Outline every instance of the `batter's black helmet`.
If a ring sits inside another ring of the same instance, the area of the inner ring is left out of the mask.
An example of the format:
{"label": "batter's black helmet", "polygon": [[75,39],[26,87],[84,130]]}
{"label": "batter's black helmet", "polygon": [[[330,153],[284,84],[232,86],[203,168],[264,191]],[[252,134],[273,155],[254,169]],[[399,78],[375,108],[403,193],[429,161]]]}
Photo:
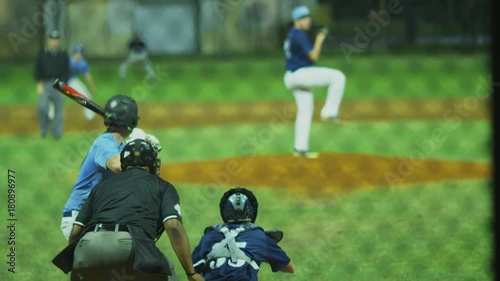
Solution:
{"label": "batter's black helmet", "polygon": [[161,161],[158,157],[158,153],[156,149],[148,142],[144,140],[140,139],[136,139],[129,142],[123,149],[120,154],[121,166],[122,171],[125,171],[128,167],[135,166],[141,167],[146,166],[149,168],[149,173],[158,175],[160,171]]}
{"label": "batter's black helmet", "polygon": [[134,99],[128,96],[122,95],[117,95],[110,98],[107,103],[104,110],[105,112],[105,118],[104,122],[106,126],[115,125],[126,129],[131,132],[138,124],[138,109],[137,104]]}
{"label": "batter's black helmet", "polygon": [[250,190],[241,187],[237,187],[229,190],[225,192],[221,199],[219,207],[222,219],[226,223],[241,223],[250,222],[254,223],[256,219],[257,215],[258,207],[258,203],[256,198]]}

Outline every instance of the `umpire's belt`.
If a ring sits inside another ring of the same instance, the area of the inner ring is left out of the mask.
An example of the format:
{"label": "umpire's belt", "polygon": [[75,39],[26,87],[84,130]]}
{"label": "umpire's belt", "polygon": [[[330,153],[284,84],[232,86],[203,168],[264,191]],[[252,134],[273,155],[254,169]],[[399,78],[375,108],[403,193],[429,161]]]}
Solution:
{"label": "umpire's belt", "polygon": [[99,223],[101,224],[96,224],[94,228],[94,232],[101,231],[116,231],[114,232],[122,231],[129,232],[129,231],[126,225],[114,224],[103,224]]}

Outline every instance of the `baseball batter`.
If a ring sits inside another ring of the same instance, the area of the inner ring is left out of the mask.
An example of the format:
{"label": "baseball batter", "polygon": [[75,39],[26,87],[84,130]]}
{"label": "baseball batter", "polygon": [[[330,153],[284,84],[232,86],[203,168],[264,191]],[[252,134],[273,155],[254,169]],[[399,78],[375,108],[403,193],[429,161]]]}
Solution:
{"label": "baseball batter", "polygon": [[159,145],[158,140],[153,136],[145,133],[136,127],[138,123],[138,108],[135,100],[127,96],[121,95],[117,95],[110,98],[105,107],[105,112],[109,115],[104,121],[107,128],[106,132],[95,139],[85,157],[80,167],[77,178],[70,195],[63,209],[63,216],[61,222],[61,229],[65,238],[68,239],[74,222],[83,204],[94,187],[103,180],[109,177],[121,172],[121,168],[120,153],[125,145],[124,139],[129,137],[129,141],[138,138],[147,140],[155,146]]}
{"label": "baseball batter", "polygon": [[291,12],[294,23],[294,26],[290,28],[283,46],[286,59],[286,72],[284,76],[285,87],[293,93],[297,107],[297,114],[295,122],[295,130],[294,155],[310,158],[317,158],[320,154],[310,151],[309,142],[310,131],[314,108],[313,88],[318,87],[328,87],[326,101],[320,113],[321,119],[325,121],[330,120],[338,124],[342,124],[338,113],[344,91],[346,79],[345,75],[339,70],[323,67],[314,66],[320,55],[322,46],[327,34],[327,30],[323,29],[318,33],[313,45],[305,32],[310,29],[311,25],[310,10],[305,6],[296,6]]}
{"label": "baseball batter", "polygon": [[[69,59],[70,71],[70,78],[67,84],[88,98],[92,100],[92,94],[95,95],[96,93],[95,87],[92,76],[89,69],[88,63],[84,57],[84,52],[85,50],[83,44],[76,44],[73,49],[73,51]],[[95,113],[88,109],[84,109],[84,114],[87,120],[91,120],[95,117]],[[78,77],[80,74],[85,76],[86,81],[91,89],[91,93],[87,88],[84,83],[82,83]]]}

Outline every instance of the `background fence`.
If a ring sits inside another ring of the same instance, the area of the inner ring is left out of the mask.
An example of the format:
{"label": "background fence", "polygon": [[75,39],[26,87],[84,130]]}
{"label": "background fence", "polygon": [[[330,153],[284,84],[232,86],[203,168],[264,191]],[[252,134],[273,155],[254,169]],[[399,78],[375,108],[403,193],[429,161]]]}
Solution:
{"label": "background fence", "polygon": [[64,44],[69,47],[78,41],[86,44],[89,56],[110,57],[122,56],[126,51],[125,44],[133,32],[141,34],[154,55],[177,54],[225,54],[279,50],[286,32],[291,24],[289,12],[294,5],[305,4],[312,8],[314,27],[329,26],[332,34],[325,43],[327,48],[339,48],[359,52],[383,50],[390,47],[449,46],[485,46],[490,42],[489,29],[489,12],[490,2],[486,0],[431,1],[389,0],[318,1],[310,0],[162,0],[21,0],[17,1],[1,0],[0,29],[5,36],[1,37],[0,58],[31,58],[44,41],[43,34],[56,27],[64,32]]}

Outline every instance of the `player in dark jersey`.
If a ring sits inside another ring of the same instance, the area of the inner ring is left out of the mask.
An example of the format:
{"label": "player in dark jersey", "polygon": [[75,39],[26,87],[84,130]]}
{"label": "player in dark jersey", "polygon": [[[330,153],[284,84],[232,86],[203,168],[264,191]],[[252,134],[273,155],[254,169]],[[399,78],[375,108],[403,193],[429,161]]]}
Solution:
{"label": "player in dark jersey", "polygon": [[131,40],[128,45],[128,54],[127,59],[120,65],[119,74],[121,80],[125,79],[127,70],[130,65],[137,62],[142,62],[145,70],[147,74],[147,79],[151,80],[155,79],[155,72],[149,58],[149,55],[147,47],[144,41],[140,38],[138,34],[134,34]]}
{"label": "player in dark jersey", "polygon": [[220,281],[224,280],[239,281],[247,280],[256,281],[259,268],[262,262],[268,262],[273,272],[286,272],[291,273],[295,272],[295,266],[283,249],[277,245],[283,235],[278,238],[274,237],[260,227],[254,224],[257,215],[258,203],[252,192],[244,188],[232,188],[224,194],[220,202],[220,211],[224,223],[207,227],[204,234],[199,243],[195,248],[192,255],[193,261],[196,271],[202,275],[207,281]]}
{"label": "player in dark jersey", "polygon": [[319,158],[319,153],[310,151],[309,144],[309,139],[314,110],[314,102],[313,89],[317,87],[327,87],[327,97],[320,113],[321,120],[326,121],[330,121],[341,126],[343,122],[339,117],[339,108],[343,97],[346,80],[345,75],[339,70],[315,65],[319,58],[322,49],[322,45],[328,33],[327,29],[323,28],[315,37],[314,43],[310,40],[306,33],[311,27],[311,23],[310,10],[305,6],[298,6],[293,9],[291,13],[294,24],[290,29],[283,44],[286,70],[284,77],[284,81],[286,88],[292,92],[296,102],[297,108],[297,113],[295,121],[294,151],[293,155],[300,157],[301,156],[308,158]]}

